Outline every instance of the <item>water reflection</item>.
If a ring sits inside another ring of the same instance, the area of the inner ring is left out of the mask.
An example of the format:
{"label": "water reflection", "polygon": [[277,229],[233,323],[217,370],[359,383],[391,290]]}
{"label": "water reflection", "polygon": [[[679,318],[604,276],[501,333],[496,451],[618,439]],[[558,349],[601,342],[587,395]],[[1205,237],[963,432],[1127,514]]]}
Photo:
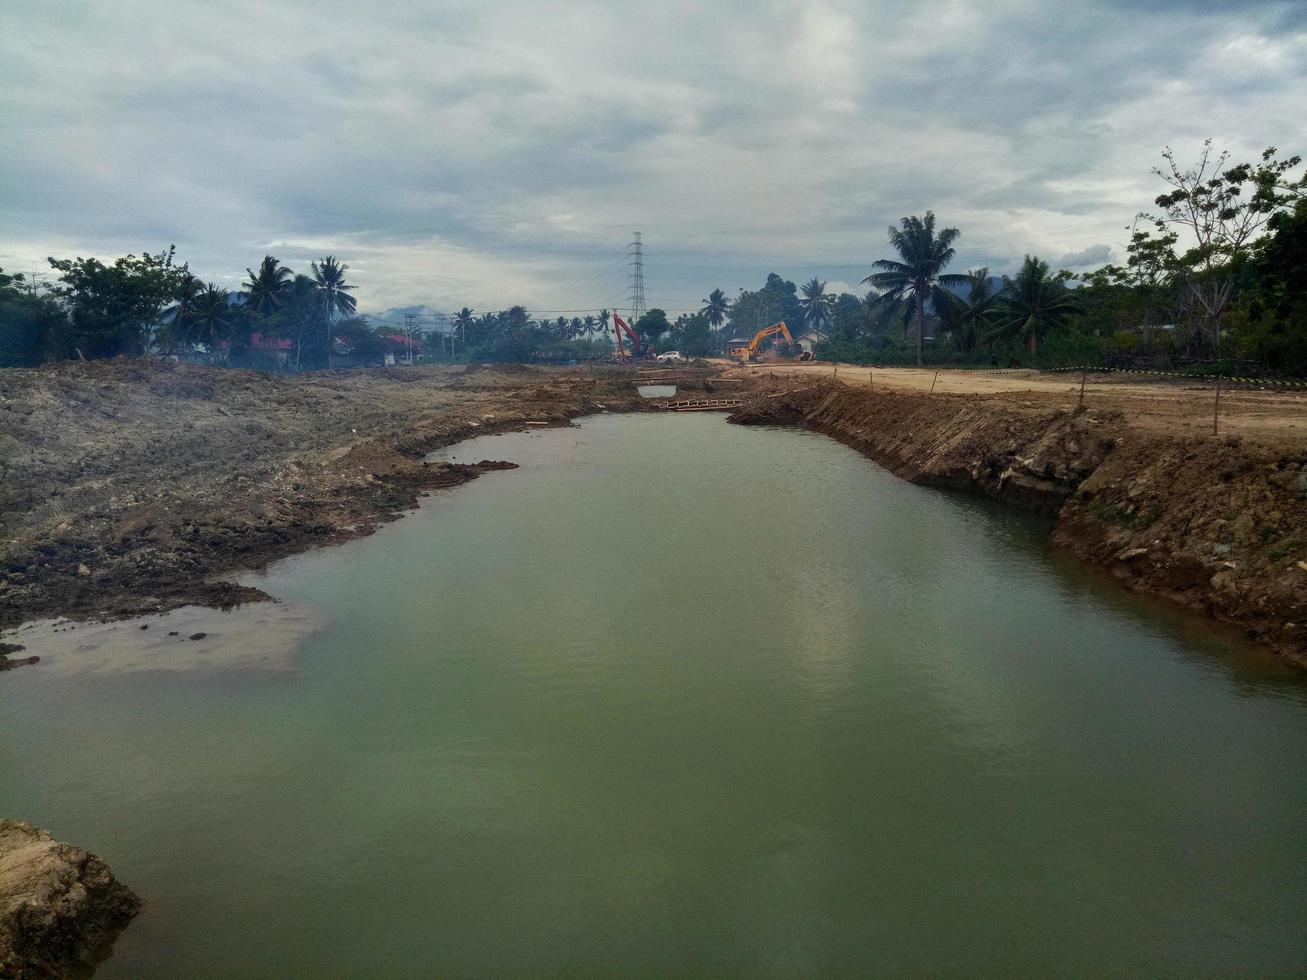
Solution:
{"label": "water reflection", "polygon": [[523,465],[428,499],[418,511],[371,537],[271,566],[255,583],[282,599],[330,611],[330,624],[300,642],[293,671],[150,672],[40,680],[39,665],[0,679],[0,807],[102,852],[155,910],[126,932],[105,976],[241,975],[929,973],[933,974],[1302,973],[1306,886],[1297,857],[1307,833],[1307,687],[1227,633],[1143,602],[1065,560],[1046,544],[1047,524],[982,501],[909,486],[840,445],[803,432],[739,429],[707,415],[590,418],[578,428],[488,437],[446,451],[455,459],[508,458]]}

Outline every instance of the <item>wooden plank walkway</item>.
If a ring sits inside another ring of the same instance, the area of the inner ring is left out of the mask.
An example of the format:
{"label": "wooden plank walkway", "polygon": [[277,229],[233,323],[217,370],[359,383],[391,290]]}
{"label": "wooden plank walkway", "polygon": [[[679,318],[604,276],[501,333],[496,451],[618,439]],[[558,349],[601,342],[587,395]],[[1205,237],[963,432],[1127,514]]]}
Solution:
{"label": "wooden plank walkway", "polygon": [[695,399],[679,399],[661,403],[668,410],[681,412],[694,411],[718,411],[734,409],[743,404],[743,400],[739,398],[699,398]]}

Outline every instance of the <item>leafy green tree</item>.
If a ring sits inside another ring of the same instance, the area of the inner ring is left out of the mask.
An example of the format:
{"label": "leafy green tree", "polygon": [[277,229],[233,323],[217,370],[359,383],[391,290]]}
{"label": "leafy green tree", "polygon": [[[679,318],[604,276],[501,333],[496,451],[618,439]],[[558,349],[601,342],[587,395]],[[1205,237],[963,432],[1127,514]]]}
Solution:
{"label": "leafy green tree", "polygon": [[0,367],[33,367],[46,360],[65,356],[68,339],[68,319],[55,298],[37,292],[22,274],[7,274],[0,268]]}
{"label": "leafy green tree", "polygon": [[[1222,319],[1232,299],[1243,265],[1250,257],[1252,244],[1272,216],[1293,207],[1307,189],[1307,174],[1294,181],[1289,173],[1302,162],[1298,156],[1278,161],[1275,147],[1265,149],[1259,163],[1241,163],[1230,167],[1228,151],[1213,155],[1212,141],[1208,139],[1195,165],[1185,168],[1178,164],[1170,146],[1163,151],[1164,165],[1153,170],[1171,189],[1155,199],[1159,214],[1139,216],[1151,222],[1155,231],[1139,234],[1135,247],[1153,246],[1171,267],[1184,270],[1189,296],[1204,332],[1211,337],[1214,348],[1219,352]],[[1180,242],[1179,234],[1183,234],[1182,251],[1173,251]]]}
{"label": "leafy green tree", "polygon": [[326,318],[329,323],[338,315],[350,316],[356,314],[357,300],[348,294],[356,287],[345,282],[345,274],[348,270],[348,265],[338,262],[334,256],[328,255],[319,261],[311,263],[313,279],[320,293],[322,302],[325,308]]}
{"label": "leafy green tree", "polygon": [[865,336],[869,327],[866,304],[857,297],[848,293],[843,293],[834,298],[831,316],[831,329],[832,339],[842,344],[850,344]]}
{"label": "leafy green tree", "polygon": [[774,273],[770,273],[761,291],[768,299],[768,308],[774,312],[773,319],[759,326],[767,326],[776,321],[783,321],[797,329],[804,321],[804,313],[795,283],[785,279]]}
{"label": "leafy green tree", "polygon": [[173,264],[175,250],[171,248],[156,254],[126,255],[107,265],[94,258],[49,259],[52,268],[60,274],[58,283],[50,291],[65,304],[70,318],[73,344],[85,357],[141,356],[150,349],[163,310],[174,301],[180,285],[189,272],[186,266]]}
{"label": "leafy green tree", "polygon": [[826,283],[814,277],[801,286],[802,299],[800,301],[804,316],[804,322],[812,329],[821,330],[829,324],[832,315],[833,297],[828,297],[825,291]]}
{"label": "leafy green tree", "polygon": [[1039,337],[1066,323],[1080,309],[1078,300],[1065,284],[1071,277],[1069,273],[1050,274],[1048,263],[1028,255],[1015,278],[1004,277],[1004,290],[997,317],[998,323],[991,336],[1014,337],[1026,343],[1030,352],[1032,367],[1037,365]]}
{"label": "leafy green tree", "polygon": [[734,301],[730,304],[729,313],[730,332],[734,338],[748,338],[758,330],[776,321],[776,295],[761,290],[753,291],[746,290],[739,293]]}
{"label": "leafy green tree", "polygon": [[707,312],[701,311],[692,315],[679,317],[667,343],[663,345],[666,350],[678,350],[686,356],[697,357],[707,356],[713,352],[715,344]]}
{"label": "leafy green tree", "polygon": [[665,311],[659,308],[653,308],[644,313],[633,326],[634,331],[648,345],[655,346],[659,337],[670,330],[671,326],[667,318]]}
{"label": "leafy green tree", "polygon": [[385,352],[385,344],[380,334],[369,325],[366,319],[356,316],[349,316],[333,323],[331,328],[333,337],[337,337],[347,344],[353,353],[361,357],[373,357]]}
{"label": "leafy green tree", "polygon": [[1272,233],[1261,242],[1250,269],[1250,283],[1237,317],[1246,353],[1257,358],[1273,370],[1307,376],[1307,200],[1301,200],[1293,211],[1276,214],[1268,224]]}
{"label": "leafy green tree", "polygon": [[266,316],[276,312],[280,307],[294,275],[292,271],[279,263],[277,258],[266,254],[260,264],[258,272],[247,268],[249,279],[243,285],[248,310],[257,316]]}
{"label": "leafy green tree", "polygon": [[883,291],[878,302],[903,307],[905,322],[915,308],[917,324],[916,336],[917,366],[922,366],[922,347],[925,329],[926,306],[930,302],[937,310],[944,309],[949,300],[942,287],[964,285],[966,276],[942,272],[956,255],[953,245],[961,233],[955,228],[943,228],[936,234],[934,213],[928,210],[924,217],[904,217],[899,228],[889,227],[889,241],[898,254],[899,259],[881,259],[873,263],[874,272],[861,281]]}

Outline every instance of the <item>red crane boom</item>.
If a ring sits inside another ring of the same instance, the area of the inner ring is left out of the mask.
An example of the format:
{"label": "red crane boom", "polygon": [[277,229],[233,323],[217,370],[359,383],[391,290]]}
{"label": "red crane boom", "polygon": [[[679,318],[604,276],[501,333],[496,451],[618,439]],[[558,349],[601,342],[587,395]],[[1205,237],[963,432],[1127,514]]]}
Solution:
{"label": "red crane boom", "polygon": [[[619,357],[624,358],[630,357],[635,358],[646,356],[647,352],[644,345],[636,333],[615,310],[611,315],[613,319],[617,350]],[[631,349],[628,353],[622,336],[624,332],[630,340]]]}

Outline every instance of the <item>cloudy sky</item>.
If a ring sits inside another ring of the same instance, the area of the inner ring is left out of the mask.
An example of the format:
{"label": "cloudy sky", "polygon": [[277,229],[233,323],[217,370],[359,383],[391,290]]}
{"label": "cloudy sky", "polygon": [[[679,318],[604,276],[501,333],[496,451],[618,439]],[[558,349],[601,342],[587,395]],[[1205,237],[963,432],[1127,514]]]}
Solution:
{"label": "cloudy sky", "polygon": [[929,208],[961,231],[958,266],[1010,271],[1026,251],[1071,268],[1120,257],[1125,224],[1160,191],[1149,171],[1166,142],[1188,159],[1208,136],[1244,157],[1274,143],[1286,154],[1307,152],[1307,4],[1016,0],[737,2],[352,2],[5,0],[0,45],[0,267],[30,271],[49,255],[111,255],[175,245],[199,276],[234,288],[266,250],[297,269],[326,252],[347,260],[364,310],[408,304],[486,310],[521,302],[538,311],[628,305],[627,242],[643,231],[649,306],[692,308],[712,288],[756,287],[768,271],[854,285],[885,250],[886,225]]}

